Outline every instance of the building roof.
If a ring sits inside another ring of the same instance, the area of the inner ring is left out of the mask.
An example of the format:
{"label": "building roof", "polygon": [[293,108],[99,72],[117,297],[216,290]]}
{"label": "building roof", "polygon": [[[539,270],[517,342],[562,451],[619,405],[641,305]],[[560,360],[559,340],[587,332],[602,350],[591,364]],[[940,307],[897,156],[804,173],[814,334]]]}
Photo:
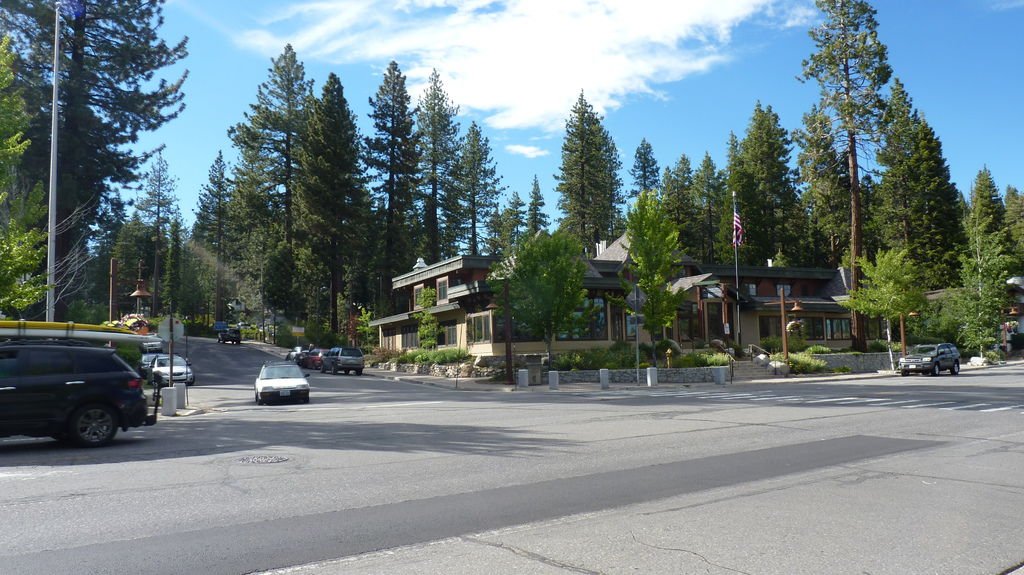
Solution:
{"label": "building roof", "polygon": [[393,289],[421,283],[432,278],[438,277],[462,269],[490,269],[494,263],[500,261],[500,258],[493,256],[474,256],[460,255],[440,261],[395,277],[391,280]]}
{"label": "building roof", "polygon": [[448,303],[431,307],[426,310],[418,310],[411,312],[405,312],[373,320],[368,323],[369,326],[374,327],[412,319],[412,315],[421,311],[426,311],[434,315],[444,312],[459,309],[460,307],[458,303]]}

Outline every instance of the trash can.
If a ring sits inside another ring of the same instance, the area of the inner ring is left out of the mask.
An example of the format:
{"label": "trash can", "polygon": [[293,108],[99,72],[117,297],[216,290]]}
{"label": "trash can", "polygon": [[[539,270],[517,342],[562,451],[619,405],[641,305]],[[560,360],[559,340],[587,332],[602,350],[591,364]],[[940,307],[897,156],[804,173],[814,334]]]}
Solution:
{"label": "trash can", "polygon": [[723,385],[728,383],[729,377],[729,366],[716,366],[710,368],[713,381],[716,385]]}

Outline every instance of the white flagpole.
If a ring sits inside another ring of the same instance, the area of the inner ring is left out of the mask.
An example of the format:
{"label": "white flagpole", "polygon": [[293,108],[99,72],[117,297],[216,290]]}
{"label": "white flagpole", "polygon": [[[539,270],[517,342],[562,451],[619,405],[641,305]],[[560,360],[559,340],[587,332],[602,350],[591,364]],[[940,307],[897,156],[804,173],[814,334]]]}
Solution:
{"label": "white flagpole", "polygon": [[[735,334],[735,341],[738,349],[742,349],[739,308],[740,289],[738,271],[738,244],[734,222],[733,240],[734,252],[734,284],[736,291],[734,320],[736,325]],[[736,194],[734,190],[732,194],[734,217],[738,214],[736,202]]]}
{"label": "white flagpole", "polygon": [[60,1],[55,3],[55,28],[53,70],[53,79],[51,121],[51,134],[48,215],[47,272],[46,322],[53,322],[55,314],[55,273],[56,263],[57,185],[58,115],[59,106],[58,95],[60,43]]}

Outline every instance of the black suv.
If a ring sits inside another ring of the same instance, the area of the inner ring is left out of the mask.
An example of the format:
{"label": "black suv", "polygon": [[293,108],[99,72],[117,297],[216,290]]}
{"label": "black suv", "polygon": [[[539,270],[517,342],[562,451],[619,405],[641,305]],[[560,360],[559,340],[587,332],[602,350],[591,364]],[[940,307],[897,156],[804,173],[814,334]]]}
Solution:
{"label": "black suv", "polygon": [[359,348],[353,347],[335,347],[324,353],[321,359],[321,365],[320,369],[322,373],[330,372],[335,375],[341,370],[347,375],[350,371],[354,371],[357,375],[361,375],[364,369],[364,357],[362,352]]}
{"label": "black suv", "polygon": [[233,328],[228,329],[218,333],[218,343],[229,343],[240,344],[241,338],[240,330]]}
{"label": "black suv", "polygon": [[156,414],[147,415],[147,401],[140,376],[110,348],[95,347],[83,342],[18,340],[0,343],[0,436],[22,435],[67,440],[80,446],[97,447],[111,443],[118,430],[156,424]]}
{"label": "black suv", "polygon": [[920,344],[913,347],[906,356],[899,359],[898,369],[903,377],[912,372],[918,372],[937,376],[942,371],[948,370],[953,376],[960,373],[960,354],[956,346],[950,343],[940,343],[938,344]]}

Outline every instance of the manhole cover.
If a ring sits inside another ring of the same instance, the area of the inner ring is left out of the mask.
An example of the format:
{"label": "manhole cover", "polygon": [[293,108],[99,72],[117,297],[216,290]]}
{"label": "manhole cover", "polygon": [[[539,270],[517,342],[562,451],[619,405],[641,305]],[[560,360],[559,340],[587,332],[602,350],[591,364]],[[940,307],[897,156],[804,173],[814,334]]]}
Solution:
{"label": "manhole cover", "polygon": [[239,462],[244,463],[251,463],[262,464],[279,463],[288,461],[288,457],[278,456],[259,455],[257,456],[247,456],[239,459]]}

